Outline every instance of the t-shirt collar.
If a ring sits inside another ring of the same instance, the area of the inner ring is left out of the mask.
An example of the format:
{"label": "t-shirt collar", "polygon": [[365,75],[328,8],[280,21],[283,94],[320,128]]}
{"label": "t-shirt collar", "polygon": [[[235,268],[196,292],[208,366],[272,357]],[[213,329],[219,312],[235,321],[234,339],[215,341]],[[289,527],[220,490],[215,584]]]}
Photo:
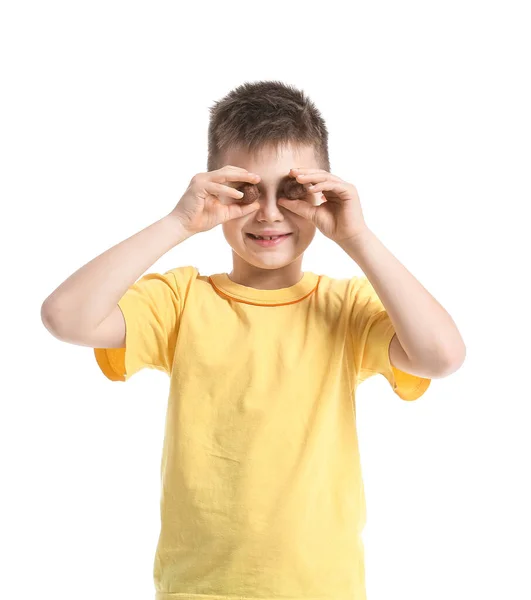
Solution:
{"label": "t-shirt collar", "polygon": [[264,305],[277,305],[288,304],[300,301],[312,294],[319,284],[320,276],[312,272],[304,272],[301,280],[297,283],[289,287],[277,289],[267,290],[258,289],[242,285],[231,280],[227,273],[222,273],[214,274],[209,277],[209,281],[216,291],[220,295],[229,297],[238,301],[251,304]]}

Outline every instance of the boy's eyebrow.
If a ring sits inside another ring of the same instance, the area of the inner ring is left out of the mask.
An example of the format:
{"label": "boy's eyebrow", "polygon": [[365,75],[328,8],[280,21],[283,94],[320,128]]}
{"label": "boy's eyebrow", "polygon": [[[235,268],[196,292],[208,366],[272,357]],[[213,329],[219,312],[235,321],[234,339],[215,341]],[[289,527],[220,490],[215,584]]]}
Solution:
{"label": "boy's eyebrow", "polygon": [[[278,182],[279,186],[280,185],[291,179],[294,179],[289,175],[284,175]],[[261,179],[257,184],[253,184],[256,185],[258,187],[263,187],[263,182]]]}

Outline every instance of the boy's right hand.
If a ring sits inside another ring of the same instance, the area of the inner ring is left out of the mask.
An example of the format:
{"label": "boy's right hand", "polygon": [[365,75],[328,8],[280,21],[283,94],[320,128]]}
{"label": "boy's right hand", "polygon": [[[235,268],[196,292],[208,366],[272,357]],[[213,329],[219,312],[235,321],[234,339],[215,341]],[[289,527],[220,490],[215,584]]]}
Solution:
{"label": "boy's right hand", "polygon": [[[260,181],[260,176],[252,173],[242,168],[230,165],[226,165],[219,169],[194,175],[186,191],[176,206],[168,215],[177,217],[186,231],[192,235],[196,233],[207,231],[218,225],[235,218],[242,217],[251,213],[259,208],[259,201],[248,204],[240,203],[244,195],[235,188],[226,184],[230,182],[238,182],[255,184]],[[221,202],[218,196],[222,198]]]}

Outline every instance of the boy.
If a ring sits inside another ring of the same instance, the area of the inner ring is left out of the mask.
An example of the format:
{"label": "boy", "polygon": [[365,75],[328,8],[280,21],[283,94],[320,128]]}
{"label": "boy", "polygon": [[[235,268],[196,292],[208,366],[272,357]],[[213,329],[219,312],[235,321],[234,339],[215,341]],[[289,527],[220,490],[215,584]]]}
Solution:
{"label": "boy", "polygon": [[[44,324],[60,340],[93,347],[98,366],[111,381],[125,381],[144,367],[160,369],[171,376],[162,462],[161,529],[154,564],[156,600],[246,598],[361,600],[365,598],[364,555],[361,534],[365,521],[365,501],[356,434],[355,392],[360,382],[380,372],[402,400],[416,400],[427,390],[432,378],[443,377],[456,370],[464,360],[465,346],[450,316],[379,241],[365,223],[355,186],[329,173],[328,132],[319,112],[302,92],[279,82],[258,82],[238,87],[211,108],[207,172],[196,174],[175,208],[165,217],[103,253],[73,274],[46,299],[41,310]],[[141,276],[159,257],[191,236],[220,225],[233,252],[233,271],[206,276],[190,265]],[[301,270],[302,257],[318,229],[351,256],[367,276],[339,280]],[[296,182],[304,189],[300,199],[287,199],[286,185]],[[258,236],[282,236],[261,241]]]}

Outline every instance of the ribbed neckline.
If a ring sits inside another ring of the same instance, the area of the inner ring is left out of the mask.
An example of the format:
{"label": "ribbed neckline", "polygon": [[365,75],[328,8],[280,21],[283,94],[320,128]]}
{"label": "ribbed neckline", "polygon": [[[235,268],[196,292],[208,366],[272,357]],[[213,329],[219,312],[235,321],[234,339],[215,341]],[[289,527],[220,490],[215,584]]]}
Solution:
{"label": "ribbed neckline", "polygon": [[241,302],[259,305],[279,305],[297,302],[310,295],[317,287],[319,283],[320,276],[312,272],[304,272],[301,280],[292,286],[285,288],[269,290],[263,290],[245,286],[232,281],[227,273],[221,273],[210,275],[209,280],[218,293],[224,295]]}

